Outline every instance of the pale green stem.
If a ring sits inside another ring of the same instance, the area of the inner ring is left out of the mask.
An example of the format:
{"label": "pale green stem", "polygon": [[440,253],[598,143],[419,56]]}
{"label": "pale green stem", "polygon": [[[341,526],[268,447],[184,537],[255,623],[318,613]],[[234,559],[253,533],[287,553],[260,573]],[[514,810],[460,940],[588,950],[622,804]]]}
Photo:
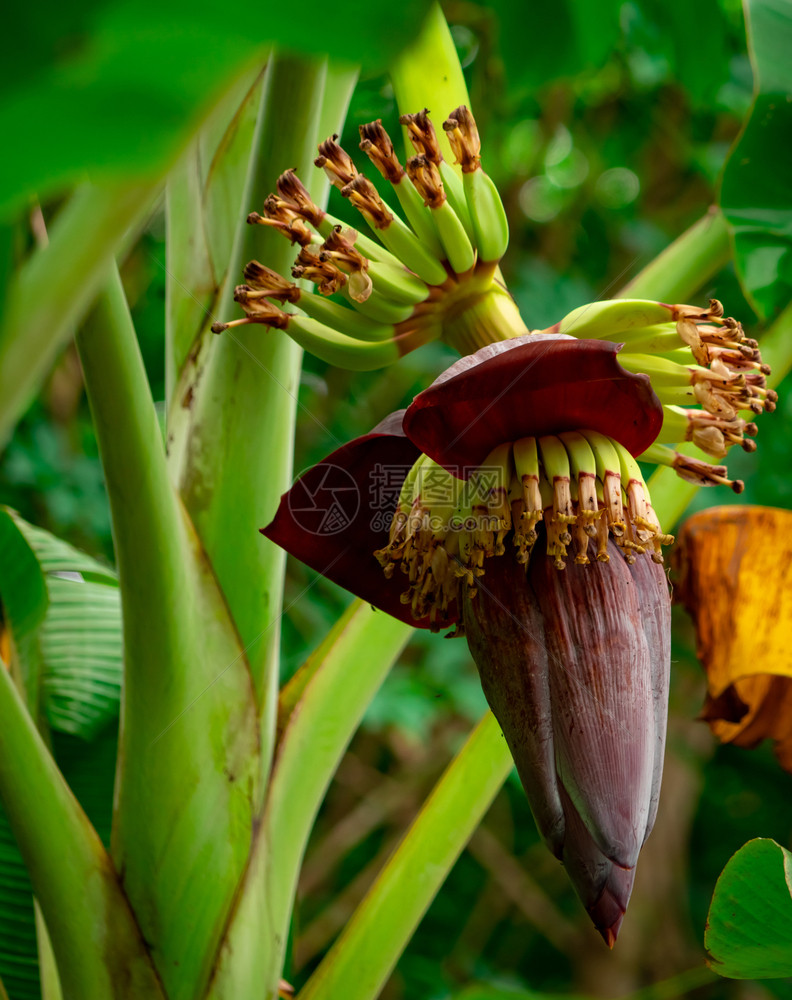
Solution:
{"label": "pale green stem", "polygon": [[246,863],[258,789],[260,760],[252,688],[245,660],[201,552],[169,479],[161,435],[146,375],[118,273],[115,269],[77,340],[110,500],[124,620],[124,678],[112,851],[146,939],[156,943],[155,959],[171,1000],[193,1000],[208,977],[213,953]]}
{"label": "pale green stem", "polygon": [[229,1000],[256,995],[257,984],[264,984],[264,995],[273,996],[282,969],[299,870],[308,838],[328,785],[367,707],[412,633],[411,627],[356,600],[282,693],[282,723],[284,730],[279,741],[267,801],[239,904],[229,929],[210,997],[214,1000]]}
{"label": "pale green stem", "polygon": [[39,973],[41,989],[41,1000],[63,1000],[63,995],[55,957],[46,924],[38,902],[34,900],[35,923],[37,942]]}
{"label": "pale green stem", "polygon": [[[162,439],[146,374],[117,268],[111,267],[94,309],[76,338],[95,426],[113,518],[115,552],[124,603],[125,639],[140,644],[142,652],[166,640],[167,620],[183,613],[177,587],[182,582],[184,557],[183,520],[167,475]],[[136,697],[137,682],[133,677],[126,697]],[[160,608],[144,627],[143,615]]]}
{"label": "pale green stem", "polygon": [[230,260],[235,240],[247,214],[246,207],[252,178],[250,168],[252,141],[260,109],[264,67],[257,66],[241,77],[216,106],[182,158],[169,175],[166,186],[166,258],[165,351],[166,399],[169,417],[178,417],[183,401],[184,390],[174,399],[182,381],[185,365],[197,365],[201,339],[212,338],[209,328],[214,319],[217,302],[228,282],[236,283],[238,263]]}
{"label": "pale green stem", "polygon": [[[389,73],[399,109],[404,113],[421,111],[426,106],[432,113],[443,157],[451,164],[455,164],[455,157],[441,123],[449,113],[461,105],[471,105],[462,69],[448,25],[439,4],[434,2],[414,43],[402,52],[389,69]],[[405,132],[405,148],[412,151],[412,147]]]}
{"label": "pale green stem", "polygon": [[686,302],[729,262],[731,249],[727,224],[721,212],[713,208],[709,213],[697,222],[671,244],[613,297],[618,298],[641,298],[665,301],[671,303]]}
{"label": "pale green stem", "polygon": [[298,1000],[373,1000],[379,993],[433,898],[512,768],[513,763],[499,727],[491,713],[487,713],[445,772],[397,849],[325,958],[299,994]]}
{"label": "pale green stem", "polygon": [[[181,471],[180,490],[221,587],[250,662],[259,706],[266,717],[263,721],[265,758],[271,741],[271,722],[276,698],[284,551],[259,535],[259,529],[273,517],[279,498],[291,483],[294,424],[303,351],[287,336],[258,326],[230,330],[213,340],[209,359],[198,383],[186,453],[187,463]],[[263,103],[251,169],[250,207],[259,207],[284,168],[296,166],[305,183],[320,177],[312,164],[322,103],[320,96],[325,78],[325,65],[285,56],[274,56],[265,78]],[[225,319],[239,315],[231,293],[245,261],[255,257],[282,274],[288,272],[296,252],[280,234],[246,225],[238,239],[218,315]]]}
{"label": "pale green stem", "polygon": [[0,668],[0,796],[32,882],[33,889],[46,920],[66,995],[86,1000],[165,1000],[138,927],[101,841],[72,794],[47,749],[7,671]]}
{"label": "pale green stem", "polygon": [[16,421],[29,404],[52,365],[58,352],[66,343],[91,304],[115,255],[130,243],[151,209],[156,192],[156,185],[117,185],[85,186],[75,192],[50,226],[48,245],[34,251],[14,278],[8,291],[5,320],[0,335],[0,447],[5,443]]}

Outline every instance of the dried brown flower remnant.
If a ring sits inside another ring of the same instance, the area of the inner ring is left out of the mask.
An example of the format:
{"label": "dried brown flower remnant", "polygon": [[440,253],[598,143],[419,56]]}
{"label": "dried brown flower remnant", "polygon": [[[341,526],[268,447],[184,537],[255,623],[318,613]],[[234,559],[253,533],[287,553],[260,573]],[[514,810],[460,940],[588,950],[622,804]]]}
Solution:
{"label": "dried brown flower remnant", "polygon": [[477,126],[472,114],[464,104],[453,111],[443,125],[459,165],[464,173],[471,173],[479,168],[480,161],[481,143]]}
{"label": "dried brown flower remnant", "polygon": [[334,135],[320,143],[318,149],[320,155],[314,161],[316,166],[324,169],[331,183],[340,189],[354,180],[358,172],[351,158],[338,143],[338,135]]}
{"label": "dried brown flower remnant", "polygon": [[430,118],[428,108],[413,114],[406,114],[399,117],[400,124],[407,128],[409,137],[418,155],[424,155],[437,165],[443,160],[434,126]]}
{"label": "dried brown flower remnant", "polygon": [[381,119],[376,120],[359,126],[359,132],[361,137],[360,146],[361,150],[367,154],[372,162],[386,180],[397,185],[401,180],[405,172],[396,154],[390,137],[382,125]]}

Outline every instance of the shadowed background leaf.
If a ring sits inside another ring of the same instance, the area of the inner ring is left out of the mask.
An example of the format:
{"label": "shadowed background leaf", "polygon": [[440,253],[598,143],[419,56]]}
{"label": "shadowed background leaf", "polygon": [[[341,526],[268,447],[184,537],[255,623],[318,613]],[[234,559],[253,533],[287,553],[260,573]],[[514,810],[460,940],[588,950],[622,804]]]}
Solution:
{"label": "shadowed background leaf", "polygon": [[7,38],[15,38],[11,65],[19,68],[18,76],[6,66],[5,80],[10,81],[0,113],[0,131],[14,147],[14,156],[5,156],[0,167],[0,209],[19,208],[30,195],[45,196],[84,177],[151,177],[176,155],[198,123],[201,112],[244,67],[263,62],[269,42],[276,42],[285,49],[320,54],[332,51],[336,58],[381,68],[417,31],[429,4],[424,0],[404,0],[395,19],[388,4],[373,4],[358,16],[342,16],[334,5],[311,0],[297,9],[284,5],[229,14],[228,8],[206,0],[173,0],[139,3],[95,0],[76,17],[66,17],[57,4],[32,7],[17,4]]}

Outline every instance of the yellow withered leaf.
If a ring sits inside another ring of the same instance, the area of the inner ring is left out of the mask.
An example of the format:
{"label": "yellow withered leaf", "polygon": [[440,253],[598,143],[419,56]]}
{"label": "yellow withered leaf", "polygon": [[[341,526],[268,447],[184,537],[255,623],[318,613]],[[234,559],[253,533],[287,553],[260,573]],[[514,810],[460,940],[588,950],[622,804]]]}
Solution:
{"label": "yellow withered leaf", "polygon": [[674,558],[677,577],[675,597],[691,613],[697,633],[698,654],[708,677],[708,696],[701,716],[720,740],[749,748],[768,738],[776,741],[775,752],[783,768],[792,772],[792,511],[752,506],[710,508],[691,517],[681,529]]}

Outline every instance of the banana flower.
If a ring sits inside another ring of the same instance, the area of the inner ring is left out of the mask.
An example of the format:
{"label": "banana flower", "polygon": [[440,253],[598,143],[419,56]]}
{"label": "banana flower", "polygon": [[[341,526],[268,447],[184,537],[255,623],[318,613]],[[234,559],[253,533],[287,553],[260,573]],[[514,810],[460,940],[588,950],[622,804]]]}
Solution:
{"label": "banana flower", "polygon": [[312,567],[380,609],[416,626],[466,635],[486,695],[507,740],[541,834],[567,871],[591,918],[610,947],[614,944],[630,896],[638,854],[653,825],[659,792],[665,734],[670,650],[670,605],[660,549],[672,540],[661,531],[634,455],[643,452],[659,433],[664,414],[647,376],[624,370],[611,343],[553,334],[525,336],[485,347],[453,365],[407,407],[308,470],[282,499],[276,515],[263,534]]}

